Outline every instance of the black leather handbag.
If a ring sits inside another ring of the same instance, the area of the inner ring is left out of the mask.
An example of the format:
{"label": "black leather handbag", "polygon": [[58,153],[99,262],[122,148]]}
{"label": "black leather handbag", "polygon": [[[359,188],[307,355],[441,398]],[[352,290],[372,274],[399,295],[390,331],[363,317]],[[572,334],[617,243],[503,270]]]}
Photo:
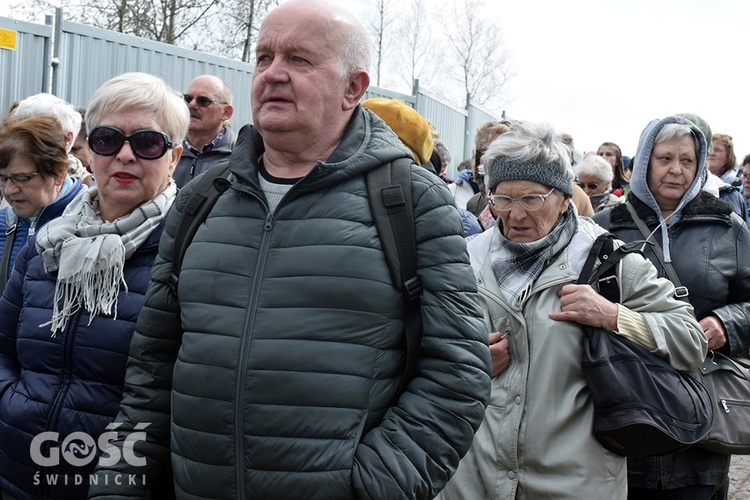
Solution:
{"label": "black leather handbag", "polygon": [[750,454],[750,360],[740,357],[731,358],[718,352],[710,351],[700,370],[700,377],[702,382],[711,396],[715,411],[714,423],[705,439],[699,442],[696,446],[720,453],[733,454]]}
{"label": "black leather handbag", "polygon": [[[593,434],[604,447],[620,455],[631,457],[667,454],[685,448],[702,440],[710,429],[714,413],[709,394],[700,382],[688,374],[676,370],[670,364],[647,349],[617,334],[598,328],[584,327],[582,370],[587,381],[595,412]],[[598,292],[613,302],[620,302],[620,294],[616,276],[616,264],[627,252],[624,247],[614,248],[614,236],[605,233],[597,239],[582,270],[578,284],[592,284]],[[602,263],[595,273],[591,271],[598,258]]]}
{"label": "black leather handbag", "polygon": [[[710,351],[696,375],[709,393],[715,417],[712,425],[706,437],[695,445],[715,452],[730,454],[750,454],[750,361],[740,357],[730,358],[718,352]],[[651,238],[650,244],[669,278],[681,293],[682,298],[688,297],[688,290],[683,286],[671,263],[665,262],[661,246]],[[632,206],[627,202],[627,207],[642,234],[648,241],[651,234]]]}

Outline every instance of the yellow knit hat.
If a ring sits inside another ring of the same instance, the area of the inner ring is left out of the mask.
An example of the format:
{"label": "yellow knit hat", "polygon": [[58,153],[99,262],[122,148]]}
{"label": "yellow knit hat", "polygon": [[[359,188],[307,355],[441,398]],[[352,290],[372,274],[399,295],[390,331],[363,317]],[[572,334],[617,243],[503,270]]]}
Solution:
{"label": "yellow knit hat", "polygon": [[392,129],[402,142],[412,153],[417,164],[421,166],[429,161],[434,149],[433,141],[427,120],[402,100],[382,98],[372,98],[363,102],[362,106],[370,110],[376,114]]}

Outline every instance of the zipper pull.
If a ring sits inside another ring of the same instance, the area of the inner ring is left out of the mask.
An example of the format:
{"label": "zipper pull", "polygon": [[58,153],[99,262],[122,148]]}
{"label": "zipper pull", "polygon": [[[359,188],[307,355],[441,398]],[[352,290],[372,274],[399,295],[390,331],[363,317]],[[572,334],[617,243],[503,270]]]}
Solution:
{"label": "zipper pull", "polygon": [[720,402],[723,408],[726,413],[730,413],[730,411],[727,403],[725,399],[721,399]]}

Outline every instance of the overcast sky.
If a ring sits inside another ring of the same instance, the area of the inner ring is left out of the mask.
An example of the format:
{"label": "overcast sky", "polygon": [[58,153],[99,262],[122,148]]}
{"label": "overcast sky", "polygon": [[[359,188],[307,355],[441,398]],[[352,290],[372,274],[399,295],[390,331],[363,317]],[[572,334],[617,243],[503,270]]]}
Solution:
{"label": "overcast sky", "polygon": [[[618,142],[627,157],[634,154],[641,131],[651,119],[690,111],[705,119],[715,133],[726,133],[733,136],[738,162],[750,149],[750,2],[738,0],[533,0],[509,1],[487,0],[488,15],[497,20],[502,29],[506,48],[511,54],[516,74],[510,85],[511,102],[504,107],[509,117],[547,122],[574,136],[576,148],[581,151],[596,149],[602,141]],[[333,0],[358,15],[365,0]],[[444,0],[425,0],[428,8],[440,9]]]}
{"label": "overcast sky", "polygon": [[[547,122],[574,136],[576,148],[581,151],[593,150],[603,141],[613,141],[621,146],[625,155],[633,156],[641,130],[650,120],[677,113],[692,112],[704,118],[714,131],[733,135],[737,160],[750,152],[750,30],[750,2],[743,0],[535,0],[509,1],[487,0],[487,16],[496,20],[502,29],[506,48],[511,55],[516,74],[508,89],[511,100],[505,107],[508,117]],[[360,17],[368,0],[331,0]],[[425,0],[428,9],[438,12],[450,12],[445,0]],[[7,0],[0,0],[0,15],[7,15]]]}

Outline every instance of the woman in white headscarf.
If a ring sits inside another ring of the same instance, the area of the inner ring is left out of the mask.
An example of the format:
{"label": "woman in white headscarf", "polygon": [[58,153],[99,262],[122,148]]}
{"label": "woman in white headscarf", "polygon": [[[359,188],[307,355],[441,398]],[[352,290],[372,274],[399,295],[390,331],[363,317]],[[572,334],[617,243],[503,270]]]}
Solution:
{"label": "woman in white headscarf", "polygon": [[62,216],[46,224],[16,259],[15,269],[0,303],[0,490],[16,499],[33,498],[85,499],[89,480],[120,403],[128,351],[136,320],[142,306],[165,217],[177,193],[171,175],[180,156],[190,117],[182,98],[158,78],[142,73],[128,73],[107,81],[96,91],[88,108],[86,120],[97,186],[80,194],[67,206]]}

